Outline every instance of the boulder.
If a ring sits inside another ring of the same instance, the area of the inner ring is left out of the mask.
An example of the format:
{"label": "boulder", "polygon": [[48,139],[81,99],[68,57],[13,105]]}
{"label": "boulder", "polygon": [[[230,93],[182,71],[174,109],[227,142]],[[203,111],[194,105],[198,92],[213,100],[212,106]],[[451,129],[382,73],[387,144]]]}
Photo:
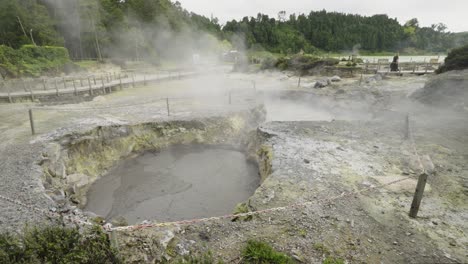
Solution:
{"label": "boulder", "polygon": [[342,79],[338,76],[336,75],[330,78],[331,83],[332,82],[340,82],[341,80]]}
{"label": "boulder", "polygon": [[321,81],[317,81],[315,84],[314,88],[323,88],[329,85],[328,80],[319,80]]}

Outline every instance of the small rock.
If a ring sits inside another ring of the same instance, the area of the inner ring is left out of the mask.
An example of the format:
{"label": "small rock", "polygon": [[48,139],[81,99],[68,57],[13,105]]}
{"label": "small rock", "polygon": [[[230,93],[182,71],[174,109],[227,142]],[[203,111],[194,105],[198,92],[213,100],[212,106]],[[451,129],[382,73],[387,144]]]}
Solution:
{"label": "small rock", "polygon": [[456,245],[457,244],[453,242],[449,242],[450,246],[451,246],[455,247]]}
{"label": "small rock", "polygon": [[395,241],[394,240],[393,245],[398,245],[398,243],[399,242]]}
{"label": "small rock", "polygon": [[332,82],[340,82],[341,80],[341,78],[340,77],[335,75],[336,76],[331,77],[330,80]]}
{"label": "small rock", "polygon": [[304,159],[304,163],[309,164],[310,162],[310,160],[306,159]]}
{"label": "small rock", "polygon": [[409,232],[406,233],[407,236],[411,236],[413,234]]}
{"label": "small rock", "polygon": [[322,81],[317,81],[314,86],[314,88],[323,88],[327,86],[328,86],[328,81],[326,80],[320,80]]}
{"label": "small rock", "polygon": [[438,222],[434,220],[433,219],[432,224],[437,225],[438,225]]}
{"label": "small rock", "polygon": [[94,98],[93,101],[94,102],[102,102],[106,101],[106,98],[102,96],[98,96]]}

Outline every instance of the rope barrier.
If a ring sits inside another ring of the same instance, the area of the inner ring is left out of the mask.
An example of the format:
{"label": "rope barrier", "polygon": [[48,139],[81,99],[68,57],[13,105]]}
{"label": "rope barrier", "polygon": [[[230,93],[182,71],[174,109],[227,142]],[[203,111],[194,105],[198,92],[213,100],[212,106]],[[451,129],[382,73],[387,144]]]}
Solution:
{"label": "rope barrier", "polygon": [[136,230],[150,228],[166,227],[170,226],[185,225],[201,223],[206,222],[217,221],[225,219],[229,219],[259,215],[273,212],[282,211],[308,206],[317,203],[328,201],[333,201],[343,197],[355,195],[367,191],[374,189],[386,187],[412,178],[406,177],[405,178],[396,180],[389,183],[377,186],[373,186],[362,189],[358,191],[346,193],[344,192],[337,196],[320,200],[310,201],[302,203],[297,203],[285,206],[272,208],[261,210],[244,213],[236,214],[231,214],[220,216],[205,218],[169,222],[149,224],[143,224],[120,227],[112,227],[111,225],[107,225],[103,228],[107,231],[115,231]]}

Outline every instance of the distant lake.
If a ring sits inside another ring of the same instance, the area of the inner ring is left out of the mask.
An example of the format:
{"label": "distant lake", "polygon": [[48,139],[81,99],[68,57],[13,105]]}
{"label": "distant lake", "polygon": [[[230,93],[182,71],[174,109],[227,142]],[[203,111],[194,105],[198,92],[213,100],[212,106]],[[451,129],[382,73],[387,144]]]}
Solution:
{"label": "distant lake", "polygon": [[[446,56],[447,55],[440,55],[442,56],[434,55],[432,56],[400,56],[399,58],[399,62],[410,62],[414,61],[419,62],[429,62],[429,60],[434,58],[434,59],[438,58],[439,59],[438,63],[443,63]],[[393,59],[393,56],[359,56],[359,58],[361,58],[365,61],[373,62],[377,62],[379,58],[380,59],[388,59],[390,63]]]}

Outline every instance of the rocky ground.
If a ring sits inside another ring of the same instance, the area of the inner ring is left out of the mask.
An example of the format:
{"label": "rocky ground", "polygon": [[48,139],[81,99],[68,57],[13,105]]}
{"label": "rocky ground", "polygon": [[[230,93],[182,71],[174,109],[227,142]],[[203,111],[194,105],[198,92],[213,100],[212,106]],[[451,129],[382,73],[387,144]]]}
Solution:
{"label": "rocky ground", "polygon": [[[219,220],[198,224],[115,232],[114,237],[122,255],[131,263],[162,261],[186,254],[197,255],[210,250],[215,257],[230,263],[240,263],[240,251],[248,239],[256,239],[270,242],[275,249],[285,252],[301,263],[319,263],[327,256],[340,258],[350,263],[460,263],[468,261],[467,211],[468,182],[468,137],[465,112],[450,109],[429,107],[407,98],[416,90],[422,88],[427,80],[424,76],[397,77],[367,76],[344,79],[319,88],[312,84],[325,78],[303,77],[298,87],[298,78],[276,73],[254,74],[233,74],[199,77],[189,81],[174,81],[154,86],[127,90],[89,102],[72,105],[60,105],[34,112],[39,136],[30,137],[27,110],[31,104],[0,105],[1,126],[0,163],[2,168],[0,194],[46,210],[57,205],[46,195],[41,179],[42,169],[35,163],[49,141],[74,131],[85,131],[100,126],[183,119],[188,120],[213,116],[228,116],[235,112],[247,110],[255,103],[265,102],[267,109],[284,109],[281,114],[270,110],[269,121],[258,128],[254,152],[264,156],[260,168],[266,177],[261,186],[249,200],[247,208],[252,211],[285,206],[295,203],[308,203],[303,207],[297,207],[258,215],[247,221]],[[0,215],[1,230],[18,230],[27,222],[39,222],[47,219],[29,210],[0,200],[3,209]],[[417,179],[421,171],[414,145],[424,166],[432,170],[418,219],[408,218],[408,213]],[[156,99],[169,96],[175,98],[191,96],[190,100],[174,99],[172,116],[168,117],[165,102]],[[413,141],[405,138],[405,116],[410,113],[410,122]],[[320,111],[320,115],[303,115],[300,122],[293,120],[298,110],[306,113]],[[397,180],[403,181],[384,187],[379,186]],[[227,99],[230,90],[232,97],[230,106]]]}

